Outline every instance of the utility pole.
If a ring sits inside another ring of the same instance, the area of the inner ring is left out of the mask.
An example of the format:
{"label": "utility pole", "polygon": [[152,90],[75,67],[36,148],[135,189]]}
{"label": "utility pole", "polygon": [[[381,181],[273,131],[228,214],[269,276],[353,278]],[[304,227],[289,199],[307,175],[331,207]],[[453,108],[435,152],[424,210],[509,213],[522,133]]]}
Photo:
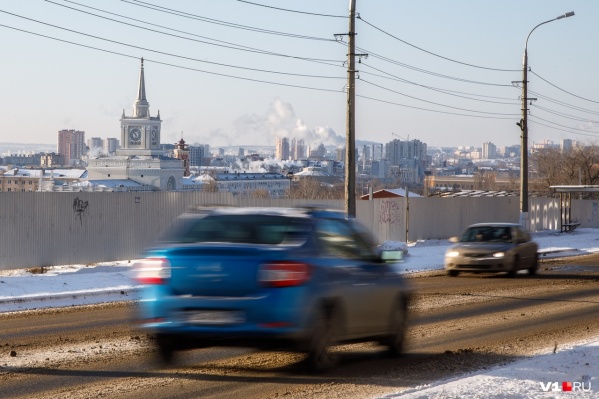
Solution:
{"label": "utility pole", "polygon": [[347,75],[347,104],[346,127],[346,143],[345,166],[345,210],[347,218],[355,218],[356,214],[355,183],[355,71],[355,12],[356,0],[349,0],[349,20],[347,66],[348,66]]}

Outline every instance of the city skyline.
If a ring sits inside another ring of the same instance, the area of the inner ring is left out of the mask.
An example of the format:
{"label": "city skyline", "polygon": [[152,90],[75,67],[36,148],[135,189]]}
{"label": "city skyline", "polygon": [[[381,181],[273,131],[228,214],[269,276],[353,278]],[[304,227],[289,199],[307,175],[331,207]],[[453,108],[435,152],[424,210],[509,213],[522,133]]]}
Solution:
{"label": "city skyline", "polygon": [[[0,29],[5,35],[7,57],[0,70],[5,77],[5,94],[0,100],[0,107],[9,111],[0,132],[0,142],[51,143],[59,130],[81,130],[91,137],[119,137],[119,115],[132,110],[139,59],[144,56],[151,112],[163,118],[163,143],[175,143],[182,137],[189,143],[205,143],[215,147],[252,143],[271,146],[277,136],[341,146],[345,140],[345,44],[334,40],[347,30],[347,1],[315,2],[242,2],[231,0],[204,3],[172,2],[156,11],[143,2],[48,1],[37,1],[38,8],[18,1],[0,6]],[[437,0],[417,4],[358,0],[357,47],[369,57],[359,57],[356,108],[356,139],[387,143],[397,136],[415,138],[437,147],[475,145],[492,142],[499,147],[519,144],[520,89],[511,82],[521,80],[522,53],[526,37],[536,25],[573,10],[577,15],[540,27],[529,39],[529,88],[537,100],[530,105],[529,143],[568,138],[580,141],[594,140],[598,133],[596,118],[590,109],[596,102],[597,80],[592,69],[597,57],[588,46],[588,39],[599,35],[594,16],[599,14],[599,4],[580,0],[568,2],[532,0],[523,4],[514,0],[495,5],[464,0],[450,3]]]}

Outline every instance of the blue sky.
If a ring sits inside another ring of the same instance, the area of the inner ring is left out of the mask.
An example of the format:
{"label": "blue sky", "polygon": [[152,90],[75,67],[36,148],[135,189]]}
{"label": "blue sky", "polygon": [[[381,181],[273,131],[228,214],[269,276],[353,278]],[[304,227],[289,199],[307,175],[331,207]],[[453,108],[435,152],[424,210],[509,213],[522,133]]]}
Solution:
{"label": "blue sky", "polygon": [[[0,142],[56,143],[56,131],[67,128],[86,131],[86,137],[118,137],[122,110],[130,116],[135,98],[141,57],[145,57],[146,90],[152,116],[160,109],[163,143],[173,143],[183,136],[187,142],[215,145],[273,145],[277,135],[341,145],[345,137],[346,44],[336,42],[334,34],[347,33],[348,0],[256,0],[249,2],[234,0],[102,0],[1,0],[0,5],[0,30],[3,46],[0,105],[4,115],[0,130]],[[573,10],[577,15],[549,23],[536,29],[529,40],[529,97],[538,97],[531,107],[529,143],[567,138],[589,142],[599,135],[599,87],[597,74],[599,26],[599,1],[508,0],[497,2],[470,0],[425,0],[419,1],[357,0],[357,52],[370,54],[358,66],[356,110],[356,139],[386,143],[397,136],[424,141],[430,146],[481,145],[489,140],[499,146],[519,144],[520,90],[511,83],[522,79],[522,55],[527,34],[538,24]],[[101,51],[51,39],[40,35],[106,50]],[[249,27],[297,36],[259,32]],[[120,23],[88,14],[93,13],[125,23]],[[45,23],[72,30],[61,30]]]}

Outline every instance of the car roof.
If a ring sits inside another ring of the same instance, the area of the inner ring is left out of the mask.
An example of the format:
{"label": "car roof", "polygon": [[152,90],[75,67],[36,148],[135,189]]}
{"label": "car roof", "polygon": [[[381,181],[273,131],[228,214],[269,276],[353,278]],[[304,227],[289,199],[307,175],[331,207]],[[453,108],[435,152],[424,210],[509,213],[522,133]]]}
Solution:
{"label": "car roof", "polygon": [[492,223],[478,223],[468,226],[468,228],[475,227],[520,227],[522,226],[516,223],[496,222],[495,223],[491,222]]}
{"label": "car roof", "polygon": [[329,209],[311,206],[290,208],[291,207],[245,207],[223,206],[201,206],[188,209],[184,214],[186,216],[227,215],[255,215],[274,216],[297,217],[303,217],[330,218],[341,219],[345,218],[345,213],[338,210]]}

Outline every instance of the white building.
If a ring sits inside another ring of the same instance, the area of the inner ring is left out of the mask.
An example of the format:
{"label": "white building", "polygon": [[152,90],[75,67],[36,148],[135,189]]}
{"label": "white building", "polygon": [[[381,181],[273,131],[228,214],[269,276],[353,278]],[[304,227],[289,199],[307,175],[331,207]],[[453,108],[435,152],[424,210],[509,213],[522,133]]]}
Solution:
{"label": "white building", "polygon": [[290,189],[290,180],[284,175],[276,173],[217,173],[214,177],[219,192],[223,191],[232,193],[235,196],[250,196],[252,191],[263,190],[268,192],[271,198],[286,198]]}
{"label": "white building", "polygon": [[154,190],[177,190],[181,188],[184,171],[184,161],[166,156],[160,145],[161,125],[160,112],[154,117],[150,116],[149,104],[146,98],[143,58],[142,57],[137,97],[133,107],[133,116],[126,116],[124,109],[120,120],[121,124],[121,146],[114,156],[102,156],[89,159],[88,170],[90,184],[94,184],[94,181],[119,180],[130,180],[143,186],[152,186]]}

